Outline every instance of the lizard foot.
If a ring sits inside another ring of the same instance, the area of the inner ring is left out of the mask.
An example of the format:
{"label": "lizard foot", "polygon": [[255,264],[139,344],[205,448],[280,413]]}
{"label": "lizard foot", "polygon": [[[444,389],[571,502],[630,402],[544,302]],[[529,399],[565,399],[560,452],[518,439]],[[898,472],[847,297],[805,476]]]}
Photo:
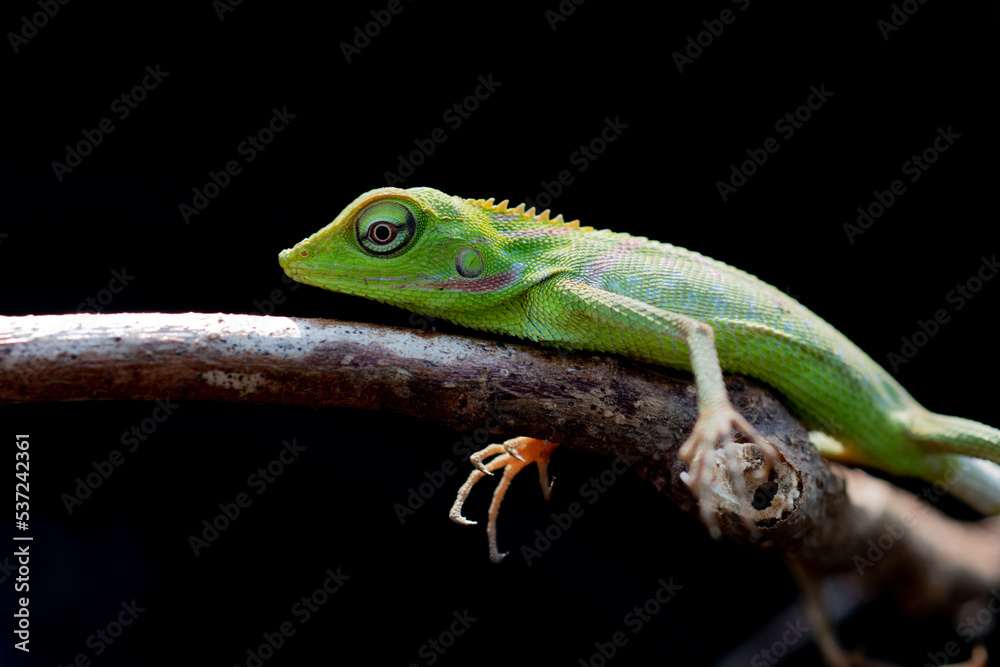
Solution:
{"label": "lizard foot", "polygon": [[[462,525],[474,525],[478,522],[467,520],[462,514],[462,507],[474,485],[486,475],[492,475],[495,470],[503,468],[504,472],[494,491],[493,497],[488,513],[487,533],[489,540],[490,560],[497,564],[507,555],[498,551],[496,525],[501,503],[511,481],[521,469],[535,462],[539,470],[539,479],[546,501],[550,496],[551,486],[547,473],[548,461],[557,444],[528,437],[517,437],[500,444],[491,444],[471,456],[470,460],[477,469],[473,471],[458,492],[449,516],[454,521]],[[493,456],[497,457],[484,464],[482,460]]]}
{"label": "lizard foot", "polygon": [[[701,519],[714,539],[721,538],[716,509],[725,507],[738,512],[749,529],[754,526],[753,514],[747,503],[747,485],[744,473],[749,470],[749,479],[759,485],[767,481],[779,457],[777,450],[741,415],[730,405],[700,415],[689,438],[678,451],[678,457],[688,466],[688,471],[681,473],[681,478],[690,488],[699,501]],[[747,443],[736,443],[732,437],[733,429],[758,450],[763,457],[763,465],[750,464],[753,453],[747,451]],[[716,470],[725,466],[733,495],[723,493],[716,475]],[[767,493],[762,488],[758,492]]]}

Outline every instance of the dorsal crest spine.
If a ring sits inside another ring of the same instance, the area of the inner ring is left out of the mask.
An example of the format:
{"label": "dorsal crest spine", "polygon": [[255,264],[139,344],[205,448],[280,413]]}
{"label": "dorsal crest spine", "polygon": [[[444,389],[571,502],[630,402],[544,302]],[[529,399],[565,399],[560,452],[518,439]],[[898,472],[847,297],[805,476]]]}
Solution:
{"label": "dorsal crest spine", "polygon": [[550,210],[548,209],[536,214],[534,207],[525,210],[524,202],[513,208],[509,208],[509,199],[494,204],[495,198],[487,199],[466,199],[467,202],[493,213],[520,215],[526,221],[530,220],[555,226],[577,227],[585,231],[592,231],[593,227],[581,226],[579,219],[566,222],[561,214],[550,218]]}

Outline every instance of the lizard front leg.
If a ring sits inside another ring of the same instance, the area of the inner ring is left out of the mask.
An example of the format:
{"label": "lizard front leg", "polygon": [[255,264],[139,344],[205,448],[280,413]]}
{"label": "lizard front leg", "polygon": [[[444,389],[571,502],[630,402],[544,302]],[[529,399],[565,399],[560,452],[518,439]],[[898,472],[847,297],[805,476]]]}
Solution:
{"label": "lizard front leg", "polygon": [[[680,330],[689,350],[690,360],[698,395],[698,418],[690,436],[678,451],[678,457],[688,465],[688,471],[680,476],[700,500],[701,519],[715,539],[721,536],[712,506],[705,500],[716,493],[713,467],[722,464],[726,466],[744,521],[750,522],[749,508],[740,501],[748,496],[740,464],[739,445],[731,439],[733,431],[741,434],[750,442],[757,446],[764,458],[765,465],[753,471],[752,478],[759,483],[765,479],[778,458],[777,450],[734,408],[729,400],[715,346],[713,330],[708,324],[682,316],[688,322],[680,322]],[[717,448],[722,445],[722,456],[717,456]]]}
{"label": "lizard front leg", "polygon": [[[467,520],[461,513],[464,503],[475,484],[487,475],[492,475],[493,471],[503,468],[504,472],[494,491],[492,502],[489,508],[487,530],[491,562],[500,563],[507,553],[500,553],[497,544],[497,521],[501,504],[509,484],[521,469],[532,463],[536,463],[539,471],[539,479],[545,499],[550,499],[551,486],[547,472],[548,461],[558,444],[527,437],[518,437],[506,441],[502,444],[492,444],[472,455],[469,459],[477,469],[473,471],[460,489],[449,515],[450,519],[462,525],[474,525],[478,522]],[[484,465],[483,460],[492,456],[497,456]]]}
{"label": "lizard front leg", "polygon": [[743,446],[733,440],[733,431],[760,450],[765,463],[750,474],[751,481],[764,481],[778,458],[777,450],[733,407],[729,399],[715,345],[714,331],[710,325],[685,315],[660,308],[627,296],[596,288],[574,279],[561,277],[540,284],[534,297],[541,302],[563,304],[558,310],[549,306],[546,312],[558,311],[556,316],[548,315],[540,326],[573,346],[621,353],[634,358],[645,359],[666,365],[677,365],[664,356],[664,349],[686,348],[688,363],[694,376],[698,398],[698,418],[690,436],[677,453],[689,469],[681,477],[699,500],[702,520],[714,537],[721,536],[714,508],[722,505],[714,469],[724,467],[734,491],[734,500],[742,518],[748,525],[752,525],[752,512],[747,496],[743,470],[746,466],[738,452]]}

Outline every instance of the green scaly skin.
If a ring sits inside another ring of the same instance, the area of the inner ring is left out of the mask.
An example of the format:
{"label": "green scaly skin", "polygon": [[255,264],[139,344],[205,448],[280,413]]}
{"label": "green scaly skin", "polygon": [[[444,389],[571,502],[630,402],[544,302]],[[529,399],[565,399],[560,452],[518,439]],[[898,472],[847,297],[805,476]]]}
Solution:
{"label": "green scaly skin", "polygon": [[280,255],[280,264],[291,278],[307,284],[369,298],[480,330],[503,333],[575,349],[599,351],[693,371],[699,395],[699,421],[681,456],[691,464],[734,425],[762,445],[749,426],[729,420],[732,415],[719,369],[753,377],[778,390],[800,421],[817,432],[813,439],[826,454],[847,461],[865,463],[892,473],[939,481],[951,470],[950,491],[986,514],[1000,512],[1000,469],[966,457],[1000,462],[1000,431],[976,422],[933,414],[917,403],[895,379],[835,328],[787,295],[747,273],[688,250],[639,237],[586,227],[505,203],[454,197],[430,188],[380,188],[360,196],[329,225]]}

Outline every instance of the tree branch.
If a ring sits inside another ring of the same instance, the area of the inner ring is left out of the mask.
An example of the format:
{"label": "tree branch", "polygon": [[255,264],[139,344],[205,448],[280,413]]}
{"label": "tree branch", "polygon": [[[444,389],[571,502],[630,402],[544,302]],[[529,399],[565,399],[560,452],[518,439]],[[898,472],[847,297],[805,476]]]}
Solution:
{"label": "tree branch", "polygon": [[[679,476],[685,468],[675,454],[696,421],[696,397],[689,377],[617,358],[380,326],[314,319],[187,313],[0,317],[0,404],[46,401],[185,399],[348,407],[412,415],[460,430],[500,413],[504,435],[531,435],[628,462],[686,512],[697,515],[697,503]],[[719,526],[732,540],[782,552],[812,571],[859,570],[865,582],[893,589],[914,609],[954,608],[1000,584],[1000,530],[994,520],[971,524],[956,523],[932,507],[914,505],[914,497],[862,472],[827,466],[808,442],[806,433],[772,394],[748,380],[733,376],[726,379],[733,403],[781,452],[783,460],[755,498],[757,530],[749,530],[724,502]],[[739,458],[747,471],[756,465],[755,451],[745,446]],[[721,495],[732,493],[724,466],[715,480]]]}

